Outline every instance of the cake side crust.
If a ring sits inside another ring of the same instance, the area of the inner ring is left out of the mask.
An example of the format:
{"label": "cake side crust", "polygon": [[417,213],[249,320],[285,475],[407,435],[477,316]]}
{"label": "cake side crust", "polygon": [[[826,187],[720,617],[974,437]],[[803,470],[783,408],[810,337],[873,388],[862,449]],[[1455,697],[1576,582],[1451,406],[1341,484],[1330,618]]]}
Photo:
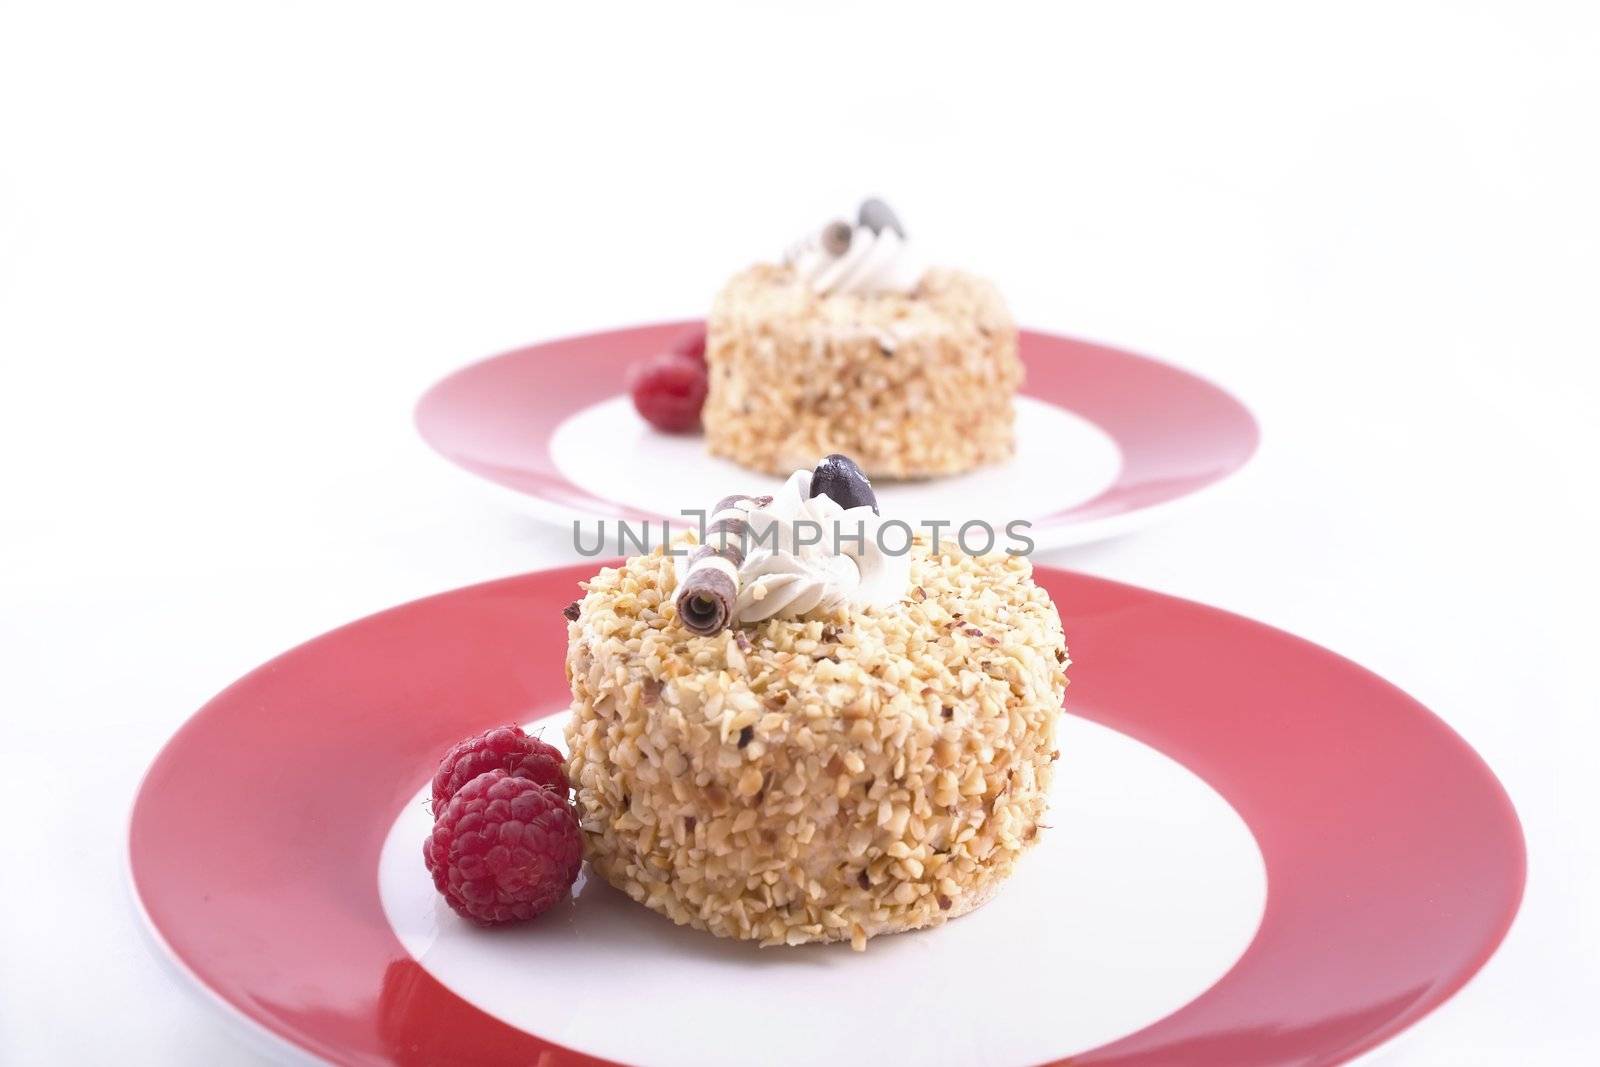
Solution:
{"label": "cake side crust", "polygon": [[952,270],[930,269],[913,295],[814,294],[793,280],[786,268],[760,264],[734,277],[717,297],[708,320],[707,349],[709,392],[702,418],[711,452],[770,473],[785,473],[831,451],[849,454],[873,477],[914,478],[953,474],[1007,458],[1013,453],[1013,397],[1023,378],[1015,326],[997,290],[982,278]]}
{"label": "cake side crust", "polygon": [[1055,723],[1065,689],[1066,650],[1056,609],[1020,557],[931,555],[920,545],[913,560],[911,597],[893,609],[780,621],[693,638],[675,621],[673,560],[659,552],[604,570],[589,583],[569,632],[567,671],[574,695],[568,768],[593,869],[636,900],[681,924],[769,945],[848,940],[861,947],[870,936],[938,924],[984,902],[1038,836],[1055,758]]}

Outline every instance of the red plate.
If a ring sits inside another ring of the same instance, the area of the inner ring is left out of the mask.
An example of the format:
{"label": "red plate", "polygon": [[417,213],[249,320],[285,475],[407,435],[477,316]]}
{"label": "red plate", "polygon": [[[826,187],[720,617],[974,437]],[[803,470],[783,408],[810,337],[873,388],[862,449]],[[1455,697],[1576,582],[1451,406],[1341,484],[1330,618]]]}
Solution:
{"label": "red plate", "polygon": [[[1257,448],[1258,428],[1244,405],[1211,383],[1169,365],[1116,349],[1033,331],[1022,331],[1019,349],[1028,374],[1018,412],[1018,455],[1009,462],[965,476],[878,486],[887,511],[922,518],[1029,520],[1040,548],[1083,542],[1121,532],[1237,472]],[[536,515],[563,523],[576,515],[637,520],[670,517],[705,484],[727,484],[742,472],[705,454],[701,439],[649,432],[622,395],[625,372],[634,359],[660,350],[702,324],[690,320],[586,335],[525,347],[469,366],[433,386],[419,401],[415,420],[424,439],[451,462],[507,490]],[[760,477],[745,473],[746,492],[766,492]]]}
{"label": "red plate", "polygon": [[[1074,659],[1071,711],[1167,753],[1222,794],[1248,826],[1266,866],[1267,902],[1253,940],[1215,985],[1154,1023],[1070,1058],[1074,1065],[1338,1063],[1402,1031],[1452,995],[1493,953],[1517,909],[1525,876],[1523,841],[1512,806],[1490,770],[1443,722],[1390,684],[1328,651],[1245,618],[1132,587],[1040,566],[1036,573],[1065,615]],[[564,606],[593,567],[581,566],[488,583],[405,605],[324,635],[259,668],[217,697],[185,725],[154,762],[135,802],[129,853],[136,894],[160,945],[188,975],[238,1015],[295,1048],[338,1063],[595,1063],[595,1059],[493,1017],[446,987],[407,953],[385,916],[376,875],[386,836],[449,744],[470,732],[566,705]],[[938,967],[941,931],[892,938]],[[536,967],[537,922],[522,941],[484,941],[490,951],[523,952]],[[749,975],[772,990],[783,969],[761,966]],[[627,952],[627,937],[609,937],[604,951]],[[649,933],[677,929],[644,913]],[[714,940],[683,930],[689,947]]]}

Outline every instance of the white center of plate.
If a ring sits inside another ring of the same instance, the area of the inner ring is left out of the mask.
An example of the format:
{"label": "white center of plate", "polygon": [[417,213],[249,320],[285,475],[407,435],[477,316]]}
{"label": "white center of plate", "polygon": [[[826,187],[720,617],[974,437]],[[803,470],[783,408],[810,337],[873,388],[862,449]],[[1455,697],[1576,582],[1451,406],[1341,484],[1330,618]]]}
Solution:
{"label": "white center of plate", "polygon": [[[1120,452],[1111,437],[1093,423],[1056,405],[1031,397],[1016,398],[1016,453],[1011,460],[963,475],[915,482],[874,481],[884,515],[915,524],[931,520],[962,521],[980,517],[1001,525],[1014,519],[1034,520],[1092,498],[1114,482],[1120,469]],[[552,460],[563,475],[592,494],[647,513],[674,518],[686,508],[703,508],[715,501],[703,500],[710,486],[715,499],[735,491],[755,495],[776,490],[784,478],[757,473],[707,453],[703,436],[659,434],[640,419],[627,396],[619,396],[576,412],[557,427],[551,442]]]}
{"label": "white center of plate", "polygon": [[[1177,762],[1135,740],[1079,718],[1062,716],[1058,771],[1045,834],[990,904],[940,928],[873,939],[863,954],[844,944],[762,949],[674,925],[586,873],[572,901],[526,925],[484,931],[456,917],[436,894],[420,856],[430,826],[425,789],[401,811],[383,849],[378,879],[385,913],[403,945],[442,985],[512,1026],[595,1056],[658,1065],[867,1063],[1028,1064],[1084,1051],[1154,1023],[1206,990],[1244,952],[1259,923],[1267,895],[1264,864],[1247,826],[1222,797]],[[529,726],[559,746],[565,711]]]}

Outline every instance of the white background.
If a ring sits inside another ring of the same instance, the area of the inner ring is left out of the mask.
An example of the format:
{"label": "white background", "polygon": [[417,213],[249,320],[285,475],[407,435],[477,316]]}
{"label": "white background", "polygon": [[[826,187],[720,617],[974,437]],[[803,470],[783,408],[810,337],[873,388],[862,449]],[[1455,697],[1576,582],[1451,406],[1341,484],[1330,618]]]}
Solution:
{"label": "white background", "polygon": [[0,871],[0,1061],[232,1064],[252,1058],[145,955],[118,877],[125,811],[143,767],[190,711],[259,661],[338,623],[414,596],[565,560],[565,534],[540,528],[429,453],[411,431],[410,404],[431,381],[468,359],[548,336],[702,312],[723,276],[870,190],[888,196],[930,253],[994,276],[1022,322],[1151,352],[1220,380],[1260,413],[1265,448],[1234,490],[1156,529],[1048,559],[1261,617],[1357,659],[1436,708],[1501,774],[1524,819],[1532,860],[1527,902],[1508,942],[1475,983],[1378,1059],[1398,1063],[1571,1063],[1595,1049],[1597,836],[1595,653],[1600,252],[1600,25],[1588,4],[1091,5],[1042,9],[806,4],[791,11],[602,5],[556,20],[525,5],[0,3],[0,737],[9,789]]}

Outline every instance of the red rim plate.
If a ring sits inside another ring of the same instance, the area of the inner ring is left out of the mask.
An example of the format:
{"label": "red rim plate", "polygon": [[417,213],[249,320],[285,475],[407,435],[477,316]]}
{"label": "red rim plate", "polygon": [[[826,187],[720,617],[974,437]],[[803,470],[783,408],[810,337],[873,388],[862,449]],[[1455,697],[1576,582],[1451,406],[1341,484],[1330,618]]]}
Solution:
{"label": "red rim plate", "polygon": [[[1341,1062],[1404,1030],[1452,995],[1494,952],[1517,910],[1525,877],[1524,841],[1510,800],[1483,761],[1440,720],[1392,685],[1337,655],[1280,631],[1203,605],[1049,567],[1035,573],[1063,610],[1075,661],[1070,709],[1172,755],[1223,795],[1251,828],[1266,864],[1269,896],[1258,934],[1233,968],[1198,998],[1147,1028],[1070,1059],[1073,1065],[1324,1064]],[[213,699],[170,740],[150,769],[133,806],[129,845],[134,892],[161,948],[217,1001],[295,1048],[335,1063],[601,1063],[499,1021],[451,992],[409,957],[384,919],[375,869],[394,816],[429,776],[441,751],[463,735],[566,703],[564,606],[595,567],[587,564],[473,586],[392,609],[324,635],[264,665]]]}
{"label": "red rim plate", "polygon": [[[1257,449],[1260,430],[1247,408],[1211,382],[1156,360],[1113,348],[1026,329],[1020,335],[1020,352],[1028,376],[1022,393],[1069,410],[1101,428],[1117,446],[1122,461],[1115,481],[1092,498],[1034,519],[1035,532],[1046,535],[1071,528],[1075,533],[1055,540],[1082,541],[1116,532],[1115,521],[1185,498],[1215,484],[1244,466]],[[416,427],[429,445],[454,464],[493,483],[558,509],[629,520],[664,518],[596,494],[567,478],[554,461],[550,444],[560,424],[575,413],[621,393],[626,370],[635,359],[660,351],[702,322],[686,320],[576,336],[525,347],[472,364],[437,383],[418,401]]]}

